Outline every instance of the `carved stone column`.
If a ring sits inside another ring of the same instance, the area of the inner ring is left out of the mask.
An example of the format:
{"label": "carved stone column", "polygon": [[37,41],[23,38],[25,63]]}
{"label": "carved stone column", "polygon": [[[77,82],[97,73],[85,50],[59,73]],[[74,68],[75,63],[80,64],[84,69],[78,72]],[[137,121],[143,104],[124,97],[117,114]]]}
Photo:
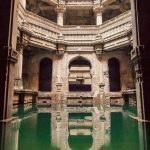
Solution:
{"label": "carved stone column", "polygon": [[57,23],[58,25],[63,26],[64,22],[63,24],[64,18],[64,13],[66,9],[65,5],[63,4],[59,4],[56,9],[57,15]]}
{"label": "carved stone column", "polygon": [[102,15],[104,10],[103,5],[98,3],[99,4],[95,4],[93,8],[94,11],[96,16],[96,25],[101,25],[102,23]]}
{"label": "carved stone column", "polygon": [[20,37],[17,44],[18,57],[18,61],[16,65],[16,70],[15,85],[14,83],[15,87],[13,88],[18,89],[23,89],[22,75],[23,59],[23,53],[24,47],[25,49],[28,45],[30,38],[31,35],[29,33],[25,32],[21,32]]}
{"label": "carved stone column", "polygon": [[21,0],[21,3],[24,9],[26,9],[26,0]]}
{"label": "carved stone column", "polygon": [[146,0],[139,1],[137,0],[132,0],[131,3],[132,16],[132,20],[133,28],[132,27],[133,35],[133,49],[131,52],[131,58],[134,65],[136,77],[136,89],[137,101],[137,105],[138,117],[139,117],[145,120],[150,120],[150,103],[149,99],[150,95],[149,93],[150,85],[150,47],[149,40],[150,36],[148,31],[150,31],[150,11],[149,6],[150,2]]}
{"label": "carved stone column", "polygon": [[16,74],[14,84],[14,89],[23,89],[22,80],[22,70],[23,56],[23,49],[21,48],[19,49],[18,50],[18,60],[15,66],[16,66]]}
{"label": "carved stone column", "polygon": [[19,136],[19,132],[21,121],[21,119],[17,119],[13,121],[12,124],[12,128],[13,126],[12,131],[12,138],[13,140],[12,145],[12,149],[14,150],[18,150]]}
{"label": "carved stone column", "polygon": [[58,100],[60,105],[58,106],[61,106],[63,102],[63,97],[62,92],[63,94],[62,85],[62,81],[63,83],[62,79],[63,79],[61,72],[62,68],[62,57],[64,54],[66,50],[66,44],[64,38],[64,37],[61,33],[58,37],[57,42],[57,51],[56,53],[58,57],[58,62],[57,66],[58,64],[57,71],[57,84],[56,82],[57,90]]}

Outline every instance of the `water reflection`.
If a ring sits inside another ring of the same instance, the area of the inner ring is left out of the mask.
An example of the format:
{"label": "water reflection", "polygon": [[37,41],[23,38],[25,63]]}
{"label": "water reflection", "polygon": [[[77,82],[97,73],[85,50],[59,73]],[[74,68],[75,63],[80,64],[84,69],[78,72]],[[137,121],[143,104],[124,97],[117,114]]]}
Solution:
{"label": "water reflection", "polygon": [[[144,134],[148,132],[144,132],[143,127],[148,126],[147,124],[138,122],[128,115],[129,113],[133,115],[135,113],[134,109],[126,107],[122,108],[108,108],[104,110],[96,107],[80,108],[68,108],[56,110],[48,108],[40,108],[36,111],[35,107],[28,111],[24,111],[19,114],[15,113],[15,117],[11,123],[0,124],[1,126],[0,137],[1,135],[1,150],[60,150],[122,150],[149,150],[148,146],[145,142],[145,138],[149,137]],[[149,128],[144,128],[145,129],[149,130]]]}

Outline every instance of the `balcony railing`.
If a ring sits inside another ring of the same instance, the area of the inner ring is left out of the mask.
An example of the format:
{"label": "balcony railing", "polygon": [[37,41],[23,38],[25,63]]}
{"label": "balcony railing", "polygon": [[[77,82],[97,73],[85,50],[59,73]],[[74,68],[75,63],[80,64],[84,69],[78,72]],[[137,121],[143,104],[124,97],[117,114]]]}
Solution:
{"label": "balcony railing", "polygon": [[18,13],[18,25],[20,29],[24,24],[26,24],[26,28],[28,28],[28,30],[32,32],[32,36],[40,39],[46,39],[44,40],[55,42],[57,38],[60,33],[60,27],[55,23],[51,21],[37,15],[23,9],[21,5],[19,5],[20,7]]}
{"label": "balcony railing", "polygon": [[[26,22],[26,25],[29,31],[33,32],[32,33],[31,44],[34,40],[34,44],[39,43],[48,48],[51,44],[56,45],[57,40],[59,35],[63,35],[64,36],[64,40],[66,44],[75,44],[73,45],[79,44],[77,45],[83,44],[87,45],[93,43],[97,37],[101,37],[104,44],[104,48],[110,47],[111,48],[116,45],[111,43],[114,41],[119,40],[123,37],[128,36],[127,34],[131,31],[132,22],[131,21],[131,12],[129,11],[122,14],[110,20],[105,22],[101,25],[100,26],[92,25],[83,25],[79,26],[71,25],[67,25],[62,27],[53,22],[49,20],[34,14],[23,9],[21,5],[18,7],[20,7],[18,13],[18,26],[20,29],[24,26],[24,22]],[[126,37],[126,40],[122,39],[121,44],[128,43],[129,43],[129,41]],[[44,44],[41,43],[46,41],[47,43],[43,45]],[[55,48],[55,46],[52,47]]]}
{"label": "balcony railing", "polygon": [[65,41],[67,41],[68,44],[91,44],[93,40],[94,42],[96,35],[98,32],[98,28],[95,26],[90,26],[92,25],[86,26],[67,26],[69,25],[62,27],[61,33],[64,35]]}
{"label": "balcony railing", "polygon": [[27,12],[26,16],[28,24],[29,24],[29,29],[33,32],[34,36],[41,38],[46,38],[44,39],[55,41],[57,38],[60,32],[60,28],[58,27],[56,23],[50,21],[44,18],[40,17],[39,16],[29,12]]}
{"label": "balcony railing", "polygon": [[116,36],[120,36],[120,35],[125,33],[129,31],[129,29],[130,31],[132,27],[131,16],[131,11],[127,11],[129,12],[126,12],[116,17],[111,19],[112,20],[107,21],[100,27],[99,34],[101,34],[103,39],[106,41],[113,40],[111,39],[116,38]]}

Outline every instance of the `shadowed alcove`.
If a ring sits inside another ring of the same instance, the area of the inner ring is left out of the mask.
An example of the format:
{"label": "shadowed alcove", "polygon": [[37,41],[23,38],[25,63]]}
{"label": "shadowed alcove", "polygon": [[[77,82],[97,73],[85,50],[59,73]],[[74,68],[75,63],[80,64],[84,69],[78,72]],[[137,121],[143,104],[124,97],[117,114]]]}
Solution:
{"label": "shadowed alcove", "polygon": [[121,90],[120,81],[120,67],[119,60],[115,58],[110,58],[108,62],[109,72],[109,78],[110,88],[110,92],[116,92]]}
{"label": "shadowed alcove", "polygon": [[48,58],[43,58],[45,59],[42,59],[40,63],[39,78],[39,91],[51,91],[52,87],[51,83],[52,81],[52,60]]}

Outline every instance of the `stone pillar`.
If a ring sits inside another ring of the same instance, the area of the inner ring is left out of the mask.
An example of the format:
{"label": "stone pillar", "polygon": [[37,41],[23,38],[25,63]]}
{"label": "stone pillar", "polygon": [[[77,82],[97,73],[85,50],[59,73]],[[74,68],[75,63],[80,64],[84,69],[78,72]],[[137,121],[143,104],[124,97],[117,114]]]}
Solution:
{"label": "stone pillar", "polygon": [[21,3],[24,9],[26,9],[26,0],[21,0]]}
{"label": "stone pillar", "polygon": [[16,73],[15,82],[14,86],[16,86],[13,88],[18,89],[23,89],[22,77],[22,73],[23,59],[23,49],[20,49],[18,53],[19,53],[18,56],[18,61],[16,65]]}
{"label": "stone pillar", "polygon": [[96,25],[101,25],[102,23],[102,19],[103,9],[104,11],[103,5],[99,4],[96,4],[96,6],[95,4],[93,8],[96,16]]}
{"label": "stone pillar", "polygon": [[[135,68],[136,80],[136,89],[137,107],[138,117],[146,121],[150,121],[150,103],[149,99],[150,95],[149,93],[150,85],[150,46],[149,42],[150,36],[149,32],[150,30],[150,8],[149,10],[150,1],[146,0],[138,1],[140,0],[132,0],[131,3],[132,19],[132,23],[133,29],[132,27],[133,39],[133,49],[131,52],[131,58]],[[150,139],[149,134],[150,124],[146,122],[141,125],[143,126],[144,138],[143,142],[145,143],[145,149],[150,149],[150,145],[147,145],[146,143],[149,143]]]}
{"label": "stone pillar", "polygon": [[64,13],[66,9],[64,5],[59,5],[61,6],[58,6],[56,10],[57,14],[57,24],[61,26],[63,26],[64,22],[63,24],[64,18]]}
{"label": "stone pillar", "polygon": [[138,112],[138,116],[143,119],[146,120],[150,120],[150,105],[149,100],[150,78],[150,47],[149,40],[150,36],[148,31],[150,31],[150,27],[149,29],[150,23],[150,10],[148,6],[149,6],[150,2],[146,0],[141,1],[143,2],[136,0],[132,0],[134,1],[131,1],[132,18],[133,28],[133,49],[131,52],[131,58],[135,68],[136,78],[136,87]]}
{"label": "stone pillar", "polygon": [[22,69],[23,65],[23,50],[27,47],[30,40],[31,34],[31,33],[23,31],[21,31],[19,39],[17,45],[18,57],[18,61],[16,65],[16,71],[15,82],[14,86],[15,86],[14,88],[18,90],[21,89],[23,89],[22,72],[23,68]]}
{"label": "stone pillar", "polygon": [[96,25],[101,25],[102,23],[102,11],[98,11],[97,13],[96,11]]}
{"label": "stone pillar", "polygon": [[1,0],[0,11],[0,19],[2,20],[1,24],[0,33],[0,120],[3,121],[7,121],[4,119],[10,119],[12,114],[13,104],[13,100],[12,102],[13,97],[14,79],[15,65],[14,65],[17,61],[17,55],[18,55],[16,50],[17,34],[17,8],[18,0]]}

